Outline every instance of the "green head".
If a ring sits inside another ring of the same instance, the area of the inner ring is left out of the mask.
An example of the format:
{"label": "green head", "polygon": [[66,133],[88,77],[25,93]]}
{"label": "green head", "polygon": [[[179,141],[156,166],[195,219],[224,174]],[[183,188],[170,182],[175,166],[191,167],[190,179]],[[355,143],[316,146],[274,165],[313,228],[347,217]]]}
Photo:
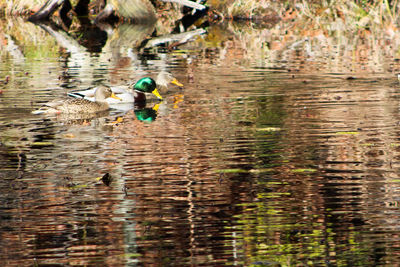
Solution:
{"label": "green head", "polygon": [[144,77],[137,81],[133,88],[134,88],[134,90],[145,93],[152,93],[158,97],[160,99],[162,99],[161,95],[159,94],[157,89],[156,87],[156,83],[152,78],[148,77]]}

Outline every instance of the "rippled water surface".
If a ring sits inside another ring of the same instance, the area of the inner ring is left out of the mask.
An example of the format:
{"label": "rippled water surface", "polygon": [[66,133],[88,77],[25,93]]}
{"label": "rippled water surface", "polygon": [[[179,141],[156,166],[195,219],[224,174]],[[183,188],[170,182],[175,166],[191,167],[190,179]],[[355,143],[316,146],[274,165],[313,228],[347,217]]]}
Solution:
{"label": "rippled water surface", "polygon": [[[177,50],[135,50],[122,39],[110,38],[100,51],[74,50],[64,46],[43,27],[18,21],[13,27],[17,30],[29,32],[38,39],[34,46],[20,44],[20,48],[13,48],[13,37],[4,35],[8,48],[1,49],[0,78],[0,253],[7,266],[219,266],[226,265],[249,266],[391,266],[400,260],[399,211],[400,191],[399,84],[391,68],[383,66],[380,73],[338,71],[336,65],[323,71],[303,71],[307,59],[299,58],[289,63],[280,57],[263,59],[244,58],[232,47],[209,46],[211,28]],[[31,115],[43,103],[71,92],[101,84],[124,85],[143,76],[156,77],[160,71],[168,71],[184,84],[183,89],[173,85],[159,89],[165,100],[160,103],[151,99],[143,109],[112,110],[94,117]],[[105,175],[111,177],[111,182],[99,180]],[[314,64],[325,63],[316,58]],[[387,66],[394,59],[386,58]]]}

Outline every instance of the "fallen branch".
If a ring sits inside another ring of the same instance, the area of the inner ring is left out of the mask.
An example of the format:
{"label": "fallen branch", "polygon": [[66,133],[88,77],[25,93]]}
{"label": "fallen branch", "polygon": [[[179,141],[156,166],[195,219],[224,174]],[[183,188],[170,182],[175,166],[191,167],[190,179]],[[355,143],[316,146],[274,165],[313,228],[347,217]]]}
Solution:
{"label": "fallen branch", "polygon": [[169,2],[178,3],[178,4],[186,6],[192,8],[202,10],[206,8],[207,7],[203,5],[196,2],[195,2],[188,0],[160,0],[163,2]]}
{"label": "fallen branch", "polygon": [[206,33],[206,30],[202,29],[199,29],[191,31],[182,33],[174,34],[170,34],[154,38],[148,41],[145,47],[146,48],[153,47],[159,45],[163,43],[171,42],[175,42],[179,44],[182,44],[187,42],[192,38],[197,35],[200,35]]}

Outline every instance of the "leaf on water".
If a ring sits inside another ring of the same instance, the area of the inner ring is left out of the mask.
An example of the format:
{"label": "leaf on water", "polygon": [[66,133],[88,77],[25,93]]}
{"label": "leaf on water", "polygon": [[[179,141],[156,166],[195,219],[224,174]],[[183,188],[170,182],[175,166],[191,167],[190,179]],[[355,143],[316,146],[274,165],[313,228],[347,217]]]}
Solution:
{"label": "leaf on water", "polygon": [[71,133],[68,133],[63,136],[66,138],[75,138],[75,135]]}
{"label": "leaf on water", "polygon": [[55,145],[51,142],[47,142],[43,141],[44,142],[33,142],[31,145],[31,146],[38,147],[52,146]]}
{"label": "leaf on water", "polygon": [[75,185],[68,188],[72,189],[78,189],[87,187],[89,185],[83,184],[79,185]]}
{"label": "leaf on water", "polygon": [[345,131],[341,132],[336,132],[336,135],[354,135],[359,134],[359,132],[355,132],[354,130],[354,132],[350,131]]}
{"label": "leaf on water", "polygon": [[267,127],[263,128],[257,128],[256,131],[266,131],[268,132],[281,131],[281,128],[277,127]]}
{"label": "leaf on water", "polygon": [[103,177],[101,177],[101,181],[107,186],[109,186],[111,184],[112,180],[112,178],[110,174],[109,173],[105,173],[107,174],[103,175]]}
{"label": "leaf on water", "polygon": [[138,258],[142,256],[142,254],[138,253],[127,253],[122,255],[123,257],[132,259],[133,258]]}
{"label": "leaf on water", "polygon": [[314,169],[306,169],[308,168],[303,169],[299,168],[300,169],[293,169],[292,172],[297,173],[304,173],[315,172],[318,170]]}
{"label": "leaf on water", "polygon": [[105,174],[101,177],[96,177],[97,182],[98,181],[102,181],[105,185],[109,186],[111,184],[112,180],[112,178],[110,174],[108,173]]}

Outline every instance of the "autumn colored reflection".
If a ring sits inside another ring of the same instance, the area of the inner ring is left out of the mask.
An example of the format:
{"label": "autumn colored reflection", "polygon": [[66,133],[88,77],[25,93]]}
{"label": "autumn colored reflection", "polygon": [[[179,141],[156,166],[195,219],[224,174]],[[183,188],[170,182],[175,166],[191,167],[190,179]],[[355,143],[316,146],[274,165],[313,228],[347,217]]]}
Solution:
{"label": "autumn colored reflection", "polygon": [[[251,266],[333,265],[358,266],[393,265],[398,262],[399,138],[399,83],[395,74],[399,69],[397,57],[397,36],[387,39],[387,32],[360,30],[359,35],[342,32],[343,36],[321,29],[305,31],[306,21],[299,20],[297,29],[289,19],[272,22],[260,28],[251,23],[220,23],[206,27],[191,28],[184,32],[187,41],[178,42],[183,35],[160,35],[171,31],[166,25],[104,25],[95,30],[103,39],[97,40],[94,50],[79,38],[79,33],[46,25],[29,24],[23,20],[1,21],[0,37],[5,46],[0,47],[0,84],[0,216],[1,253],[7,266],[75,265],[98,266],[215,266],[228,265]],[[159,85],[163,101],[149,97],[147,102],[88,116],[76,115],[35,116],[30,112],[53,98],[66,97],[69,92],[94,87],[102,84],[127,87],[143,76],[156,77],[160,71],[169,72],[185,86]]]}

